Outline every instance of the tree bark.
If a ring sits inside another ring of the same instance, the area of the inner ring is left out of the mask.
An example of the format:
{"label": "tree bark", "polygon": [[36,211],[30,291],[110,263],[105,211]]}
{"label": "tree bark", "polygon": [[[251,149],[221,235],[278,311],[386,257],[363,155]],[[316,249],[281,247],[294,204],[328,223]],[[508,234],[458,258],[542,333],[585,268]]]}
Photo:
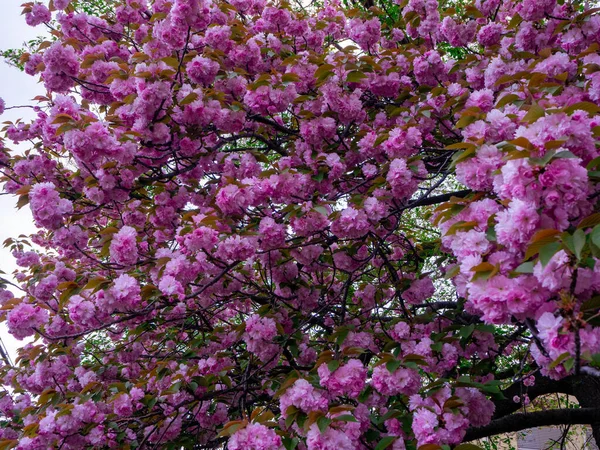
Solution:
{"label": "tree bark", "polygon": [[[502,391],[504,399],[494,401],[496,409],[491,423],[483,427],[469,429],[465,437],[465,441],[472,440],[513,431],[519,431],[539,426],[571,424],[579,424],[590,425],[595,442],[600,448],[600,378],[587,375],[572,375],[559,380],[554,380],[537,374],[535,386],[525,387],[520,380]],[[515,395],[521,396],[526,393],[531,401],[540,396],[553,393],[560,393],[574,396],[582,409],[562,409],[525,413],[515,413],[521,408],[521,404],[513,401]]]}
{"label": "tree bark", "polygon": [[[585,375],[575,376],[571,382],[573,393],[582,408],[590,408],[594,407],[598,408],[600,404],[600,379],[596,377]],[[596,417],[595,420],[591,420],[587,423],[591,425],[593,435],[596,445],[600,447],[600,417]]]}
{"label": "tree bark", "polygon": [[[521,396],[526,393],[531,401],[542,395],[554,393],[558,393],[574,395],[571,377],[568,377],[561,380],[554,380],[537,374],[534,386],[528,387],[523,385],[521,381],[513,384],[507,388],[502,393],[506,399],[494,401],[496,409],[492,420],[496,420],[516,412],[523,407],[521,403],[517,403],[512,400],[515,395]],[[588,405],[592,407],[597,405]]]}
{"label": "tree bark", "polygon": [[494,420],[489,424],[482,427],[469,429],[465,435],[464,442],[470,441],[499,434],[514,432],[536,427],[545,426],[571,424],[569,425],[582,424],[600,423],[600,408],[561,409],[549,410],[527,413],[522,413],[512,414],[499,419]]}

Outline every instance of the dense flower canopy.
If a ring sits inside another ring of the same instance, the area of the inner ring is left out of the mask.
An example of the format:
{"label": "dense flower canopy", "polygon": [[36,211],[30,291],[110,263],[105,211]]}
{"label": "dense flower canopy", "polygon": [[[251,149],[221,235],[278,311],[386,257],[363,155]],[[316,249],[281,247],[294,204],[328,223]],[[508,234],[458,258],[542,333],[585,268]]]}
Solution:
{"label": "dense flower canopy", "polygon": [[[15,338],[30,338],[13,366],[7,360],[0,373],[7,390],[0,399],[0,447],[21,449],[142,448],[221,448],[255,450],[436,449],[474,438],[475,431],[516,410],[548,382],[600,375],[600,218],[599,207],[600,63],[600,14],[583,2],[563,0],[479,0],[449,4],[435,0],[405,0],[355,8],[330,0],[321,5],[259,0],[114,0],[114,10],[102,15],[89,13],[75,0],[25,3],[26,23],[49,27],[52,38],[21,59],[27,73],[39,77],[48,94],[36,98],[36,120],[6,125],[0,163],[5,191],[19,196],[19,208],[29,204],[39,233],[7,241],[20,267],[14,285],[0,290],[1,316]],[[517,386],[517,404],[501,393]],[[9,149],[14,142],[30,145],[25,153]]]}

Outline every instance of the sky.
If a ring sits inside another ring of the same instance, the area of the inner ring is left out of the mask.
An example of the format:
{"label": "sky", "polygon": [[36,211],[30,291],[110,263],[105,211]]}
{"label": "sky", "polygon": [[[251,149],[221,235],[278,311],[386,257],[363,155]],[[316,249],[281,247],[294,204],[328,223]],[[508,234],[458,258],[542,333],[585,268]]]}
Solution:
{"label": "sky", "polygon": [[[16,267],[14,259],[8,250],[1,245],[8,237],[17,237],[21,234],[29,234],[35,231],[30,209],[26,206],[17,212],[16,205],[17,198],[7,195],[0,195],[0,270],[10,275]],[[21,46],[23,42],[33,39],[44,32],[43,26],[33,28],[26,25],[24,18],[21,14],[23,0],[3,0],[0,18],[0,49],[17,48]],[[7,107],[18,105],[30,105],[35,104],[31,99],[37,95],[44,94],[45,90],[42,85],[38,83],[37,77],[32,77],[0,61],[0,97],[4,99]],[[16,349],[23,345],[23,341],[17,341],[9,335],[4,324],[0,324],[0,337],[6,346],[13,361],[16,356]],[[0,122],[13,121],[19,118],[30,118],[34,115],[32,108],[21,108],[7,111],[0,117]],[[26,150],[27,146],[20,146],[19,150]],[[4,142],[7,147],[12,148],[9,142]],[[11,276],[1,275],[0,276],[11,279]]]}

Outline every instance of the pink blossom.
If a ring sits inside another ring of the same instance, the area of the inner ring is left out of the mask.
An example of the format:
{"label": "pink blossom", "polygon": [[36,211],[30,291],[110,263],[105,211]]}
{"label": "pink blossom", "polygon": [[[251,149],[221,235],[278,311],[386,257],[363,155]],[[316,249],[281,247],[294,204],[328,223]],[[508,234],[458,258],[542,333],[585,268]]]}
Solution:
{"label": "pink blossom", "polygon": [[469,425],[475,427],[480,427],[488,424],[491,420],[495,410],[495,406],[493,402],[485,397],[483,393],[474,388],[456,388],[456,394],[464,403],[468,411],[466,416],[469,421]]}
{"label": "pink blossom", "polygon": [[70,77],[74,77],[78,74],[79,68],[79,63],[73,46],[63,46],[60,41],[56,41],[47,49],[43,55],[43,61],[45,65],[45,70],[43,74],[44,81],[47,88],[59,93],[67,91],[75,83]]}
{"label": "pink blossom", "polygon": [[427,444],[439,444],[440,440],[438,436],[435,432],[439,424],[438,416],[432,411],[423,408],[419,408],[414,414],[413,418],[412,429],[418,441],[419,446]]}
{"label": "pink blossom", "polygon": [[361,361],[356,359],[350,359],[346,364],[342,365],[332,372],[329,369],[327,364],[321,364],[318,369],[321,385],[325,387],[332,395],[347,395],[356,398],[360,393],[364,387],[366,379],[367,371]]}
{"label": "pink blossom", "polygon": [[280,407],[283,417],[287,417],[288,413],[287,412],[289,407],[292,406],[306,413],[313,411],[326,411],[328,404],[327,400],[320,391],[316,389],[305,379],[298,379],[292,386],[287,389],[280,399]]}
{"label": "pink blossom", "polygon": [[[412,127],[407,129],[401,128],[394,128],[389,134],[388,138],[383,145],[389,157],[394,158],[408,157],[413,155],[416,151],[415,147],[421,145],[422,141],[422,133],[417,127]],[[395,164],[398,164],[400,169],[402,169],[400,160]]]}
{"label": "pink blossom", "polygon": [[37,226],[52,229],[56,229],[61,226],[65,215],[70,214],[73,210],[73,206],[70,200],[60,198],[58,193],[54,184],[49,182],[34,184],[29,194],[31,210]]}
{"label": "pink blossom", "polygon": [[434,294],[435,290],[432,280],[428,277],[424,277],[413,281],[408,289],[402,293],[402,298],[409,304],[418,304],[430,297]]}
{"label": "pink blossom", "polygon": [[162,277],[159,283],[158,287],[161,292],[164,295],[168,297],[173,297],[179,299],[183,299],[185,294],[184,289],[181,283],[174,277],[170,275],[167,275]]}
{"label": "pink blossom", "polygon": [[30,26],[36,26],[42,23],[49,22],[51,19],[51,14],[47,7],[40,3],[34,3],[31,7],[31,11],[25,14],[26,23]]}
{"label": "pink blossom", "polygon": [[401,394],[410,396],[419,391],[421,385],[419,373],[413,369],[401,368],[397,369],[392,373],[387,369],[385,364],[377,366],[373,371],[372,380],[373,385],[382,395],[396,395]]}
{"label": "pink blossom", "polygon": [[475,190],[484,191],[492,190],[493,184],[493,175],[496,170],[502,166],[502,158],[500,153],[495,146],[485,145],[478,149],[475,156],[457,164],[456,169],[456,173],[457,179],[470,188]]}
{"label": "pink blossom", "polygon": [[534,204],[516,199],[510,203],[509,208],[498,213],[496,220],[497,221],[496,230],[498,242],[512,249],[522,249],[533,235],[539,224],[540,218],[538,213]]}
{"label": "pink blossom", "polygon": [[66,9],[68,5],[69,5],[71,0],[54,0],[54,5],[57,9],[62,10]]}
{"label": "pink blossom", "polygon": [[564,353],[573,351],[574,340],[571,334],[563,331],[564,323],[563,317],[559,316],[555,317],[553,313],[545,312],[537,320],[536,324],[538,331],[538,336],[542,343],[551,360],[556,359]]}
{"label": "pink blossom", "polygon": [[187,66],[187,73],[191,80],[196,83],[207,85],[212,84],[219,69],[219,63],[211,59],[201,56],[196,56]]}
{"label": "pink blossom", "polygon": [[366,234],[369,228],[369,224],[367,216],[364,211],[356,209],[352,207],[348,207],[342,211],[339,218],[335,221],[333,223],[331,227],[332,232],[337,236],[341,238],[358,238]]}
{"label": "pink blossom", "polygon": [[577,63],[571,60],[568,54],[564,53],[557,53],[550,56],[536,65],[535,70],[538,72],[544,73],[551,77],[555,77],[558,75],[566,72],[572,75],[577,71]]}
{"label": "pink blossom", "polygon": [[233,434],[227,443],[228,450],[282,450],[283,448],[281,438],[274,431],[259,423],[250,423],[245,427],[238,430]]}
{"label": "pink blossom", "polygon": [[352,19],[348,24],[350,38],[354,40],[363,50],[368,51],[379,41],[381,34],[381,26],[377,17],[363,22],[361,19]]}
{"label": "pink blossom", "polygon": [[218,232],[210,227],[201,226],[196,228],[190,233],[185,235],[184,239],[184,243],[187,248],[192,251],[197,251],[204,250],[209,252],[214,248],[218,241]]}
{"label": "pink blossom", "polygon": [[133,406],[131,402],[130,395],[123,393],[117,395],[113,402],[113,406],[115,414],[119,417],[124,418],[131,416],[133,412]]}
{"label": "pink blossom", "polygon": [[113,286],[110,291],[117,303],[117,307],[120,309],[132,309],[138,307],[141,302],[141,289],[137,279],[127,274],[121,274],[114,282]]}
{"label": "pink blossom", "polygon": [[229,237],[220,243],[218,247],[217,254],[219,257],[229,262],[232,262],[237,260],[242,261],[247,259],[254,255],[256,250],[254,240],[236,235]]}
{"label": "pink blossom", "polygon": [[556,3],[556,0],[523,0],[521,7],[519,11],[520,15],[526,20],[530,20],[535,21],[543,18],[545,14],[550,14],[552,11]]}
{"label": "pink blossom", "polygon": [[123,226],[113,237],[109,248],[110,252],[111,260],[117,264],[127,266],[135,264],[138,259],[138,252],[136,239],[137,237],[137,232],[133,227],[127,226]]}
{"label": "pink blossom", "polygon": [[413,172],[408,167],[405,160],[397,158],[392,161],[386,178],[392,189],[392,192],[394,196],[400,199],[410,197],[416,188],[417,182],[413,177]]}
{"label": "pink blossom", "polygon": [[8,313],[6,317],[6,320],[9,331],[15,338],[21,340],[28,336],[32,336],[35,332],[34,328],[38,328],[42,325],[48,322],[48,310],[40,307],[41,306],[34,306],[28,303],[22,302],[13,307]]}
{"label": "pink blossom", "polygon": [[246,329],[243,338],[246,343],[248,351],[258,356],[263,362],[267,362],[275,356],[279,350],[278,346],[272,343],[273,338],[278,335],[277,331],[276,322],[271,318],[267,317],[263,317],[253,314],[246,321]]}
{"label": "pink blossom", "polygon": [[356,450],[355,442],[354,444],[348,435],[341,430],[336,429],[332,427],[328,427],[322,434],[317,424],[312,424],[307,434],[307,450]]}
{"label": "pink blossom", "polygon": [[477,107],[484,112],[489,112],[493,108],[494,96],[493,91],[489,89],[481,89],[473,92],[469,97],[465,105],[467,108],[472,107]]}
{"label": "pink blossom", "polygon": [[83,325],[89,325],[94,322],[94,318],[96,314],[96,309],[94,305],[90,300],[86,300],[82,297],[78,295],[74,295],[69,299],[69,303],[68,308],[70,317],[75,323]]}
{"label": "pink blossom", "polygon": [[543,287],[553,291],[558,291],[562,289],[566,289],[570,286],[572,273],[573,270],[570,264],[570,258],[564,250],[560,250],[555,254],[552,257],[544,267],[541,262],[537,262],[534,268],[534,275]]}
{"label": "pink blossom", "polygon": [[499,43],[504,30],[502,25],[498,23],[490,23],[490,24],[483,26],[480,30],[477,35],[477,39],[482,46],[487,47],[495,45]]}
{"label": "pink blossom", "polygon": [[266,217],[261,220],[259,227],[261,246],[266,249],[271,249],[281,247],[285,244],[285,236],[286,238],[285,230],[283,226],[275,222],[275,220],[269,217]]}
{"label": "pink blossom", "polygon": [[332,141],[336,135],[336,123],[334,119],[330,117],[322,117],[307,122],[303,122],[300,126],[300,133],[307,143],[316,146],[321,146],[329,141]]}
{"label": "pink blossom", "polygon": [[270,86],[261,86],[254,90],[248,90],[244,97],[244,102],[253,110],[260,114],[272,114],[283,111],[288,108],[292,101],[296,98],[297,94],[295,87],[292,83],[281,89],[277,89]]}

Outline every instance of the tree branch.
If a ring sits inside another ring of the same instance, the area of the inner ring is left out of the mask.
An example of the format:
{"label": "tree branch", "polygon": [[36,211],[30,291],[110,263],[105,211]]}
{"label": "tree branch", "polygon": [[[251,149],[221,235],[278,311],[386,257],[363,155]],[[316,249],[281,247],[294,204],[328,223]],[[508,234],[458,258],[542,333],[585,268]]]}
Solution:
{"label": "tree branch", "polygon": [[466,442],[491,436],[506,433],[515,432],[531,428],[543,426],[584,424],[588,425],[596,422],[600,422],[600,408],[582,408],[578,409],[557,409],[534,412],[513,414],[493,421],[488,425],[481,427],[468,429],[463,441]]}
{"label": "tree branch", "polygon": [[468,189],[429,197],[426,195],[418,199],[411,201],[405,205],[397,209],[392,211],[391,215],[401,212],[405,210],[423,206],[436,205],[448,201],[453,197],[463,198],[474,192]]}
{"label": "tree branch", "polygon": [[493,419],[499,419],[509,415],[517,411],[521,408],[521,404],[513,401],[513,397],[516,395],[528,394],[527,395],[531,401],[540,396],[552,393],[573,394],[571,385],[572,377],[567,377],[560,380],[554,380],[537,374],[535,384],[530,387],[524,386],[521,380],[511,385],[502,392],[506,399],[493,401],[496,407]]}

